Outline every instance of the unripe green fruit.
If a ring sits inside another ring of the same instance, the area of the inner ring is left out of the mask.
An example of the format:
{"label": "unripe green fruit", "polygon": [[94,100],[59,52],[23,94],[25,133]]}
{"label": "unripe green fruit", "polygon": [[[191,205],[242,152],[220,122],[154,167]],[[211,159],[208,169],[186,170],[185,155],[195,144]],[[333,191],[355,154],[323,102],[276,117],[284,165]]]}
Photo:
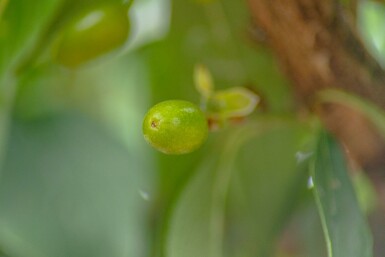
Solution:
{"label": "unripe green fruit", "polygon": [[62,32],[59,36],[55,45],[53,57],[55,61],[67,67],[74,68],[95,58],[119,47],[125,43],[128,37],[130,29],[130,25],[127,7],[115,4],[96,7],[76,17]]}
{"label": "unripe green fruit", "polygon": [[197,106],[190,102],[179,100],[168,100],[160,103],[151,108],[145,116],[143,124],[143,131],[144,137],[148,143],[161,152],[168,154],[183,154],[192,152],[202,145],[202,143],[206,140],[208,132],[208,125],[204,114]]}

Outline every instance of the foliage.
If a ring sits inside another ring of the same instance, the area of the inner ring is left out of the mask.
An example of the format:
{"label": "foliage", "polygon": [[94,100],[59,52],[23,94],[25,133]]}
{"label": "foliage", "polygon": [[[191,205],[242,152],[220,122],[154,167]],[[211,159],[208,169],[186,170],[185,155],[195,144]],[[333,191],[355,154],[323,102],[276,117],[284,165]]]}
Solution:
{"label": "foliage", "polygon": [[347,169],[343,154],[338,145],[332,137],[323,131],[320,136],[312,166],[312,171],[311,173],[314,185],[314,192],[322,222],[327,243],[328,251],[328,256],[373,256],[371,235],[365,220],[359,208],[352,185],[347,174]]}
{"label": "foliage", "polygon": [[[35,0],[0,0],[0,256],[14,257],[107,256],[205,257],[286,256],[372,257],[372,236],[365,217],[371,209],[361,207],[375,201],[370,193],[359,203],[355,196],[371,190],[370,185],[361,183],[367,178],[350,168],[341,148],[332,136],[326,133],[315,116],[298,111],[295,98],[268,48],[261,42],[253,42],[250,29],[248,8],[243,1],[221,0],[204,1],[140,0],[133,1],[112,0]],[[170,99],[179,99],[199,103],[213,126],[206,143],[194,153],[175,156],[166,155],[150,148],[143,139],[142,124],[146,112],[155,104]],[[127,43],[119,36],[119,43],[94,53],[77,68],[63,67],[56,58],[61,35],[80,14],[107,4],[121,9],[130,18],[131,28]],[[368,44],[377,47],[373,52],[380,61],[384,56],[380,29],[384,10],[383,4],[364,0],[359,7],[359,23]],[[384,114],[375,106],[347,93],[336,91],[323,91],[317,101],[339,102],[359,110],[384,132]],[[326,245],[321,240],[322,233],[314,219],[322,224]]]}

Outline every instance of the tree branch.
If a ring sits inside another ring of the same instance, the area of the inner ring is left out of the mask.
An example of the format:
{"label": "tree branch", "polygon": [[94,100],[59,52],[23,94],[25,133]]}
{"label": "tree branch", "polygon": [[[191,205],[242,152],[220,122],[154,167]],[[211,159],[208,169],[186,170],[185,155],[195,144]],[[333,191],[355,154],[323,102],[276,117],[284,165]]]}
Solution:
{"label": "tree branch", "polygon": [[352,22],[336,0],[248,0],[253,19],[257,26],[263,30],[267,37],[268,43],[275,53],[287,75],[292,81],[296,94],[302,102],[314,111],[317,112],[326,125],[347,147],[352,157],[357,160],[375,181],[381,179],[385,186],[385,142],[374,127],[359,112],[337,104],[324,104],[320,106],[315,106],[314,96],[318,91],[329,87],[339,88],[358,95],[369,100],[385,109],[385,73],[378,63],[368,53],[356,31]]}

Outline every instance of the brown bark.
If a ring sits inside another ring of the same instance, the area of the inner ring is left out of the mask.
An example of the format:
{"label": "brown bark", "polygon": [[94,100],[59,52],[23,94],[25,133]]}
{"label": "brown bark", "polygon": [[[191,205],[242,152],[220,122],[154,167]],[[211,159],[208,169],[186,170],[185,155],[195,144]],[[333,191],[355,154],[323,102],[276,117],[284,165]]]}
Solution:
{"label": "brown bark", "polygon": [[315,108],[314,103],[315,94],[320,90],[330,87],[342,89],[361,96],[385,109],[385,73],[378,63],[369,55],[356,32],[353,23],[349,21],[348,16],[335,0],[248,0],[254,23],[265,33],[268,43],[279,60],[286,73],[291,80],[298,97],[309,107],[318,113],[326,125],[348,148],[351,156],[358,161],[375,181],[385,181],[385,142],[373,126],[358,112],[342,105],[332,104],[324,104]]}

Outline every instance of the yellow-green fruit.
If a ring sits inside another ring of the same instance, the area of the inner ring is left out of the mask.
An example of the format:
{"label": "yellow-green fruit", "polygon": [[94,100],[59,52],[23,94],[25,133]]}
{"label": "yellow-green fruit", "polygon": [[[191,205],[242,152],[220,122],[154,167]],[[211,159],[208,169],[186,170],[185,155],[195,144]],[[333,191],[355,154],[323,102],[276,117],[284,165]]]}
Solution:
{"label": "yellow-green fruit", "polygon": [[74,68],[121,46],[125,43],[128,37],[130,29],[130,24],[127,12],[127,8],[121,5],[112,5],[100,6],[78,16],[67,26],[59,36],[56,43],[54,51],[54,57],[55,61],[67,67]]}
{"label": "yellow-green fruit", "polygon": [[146,141],[159,151],[168,154],[182,154],[189,153],[200,147],[207,137],[208,131],[208,125],[204,114],[197,106],[190,102],[179,100],[168,100],[160,103],[151,108],[145,116],[143,124],[143,133]]}

